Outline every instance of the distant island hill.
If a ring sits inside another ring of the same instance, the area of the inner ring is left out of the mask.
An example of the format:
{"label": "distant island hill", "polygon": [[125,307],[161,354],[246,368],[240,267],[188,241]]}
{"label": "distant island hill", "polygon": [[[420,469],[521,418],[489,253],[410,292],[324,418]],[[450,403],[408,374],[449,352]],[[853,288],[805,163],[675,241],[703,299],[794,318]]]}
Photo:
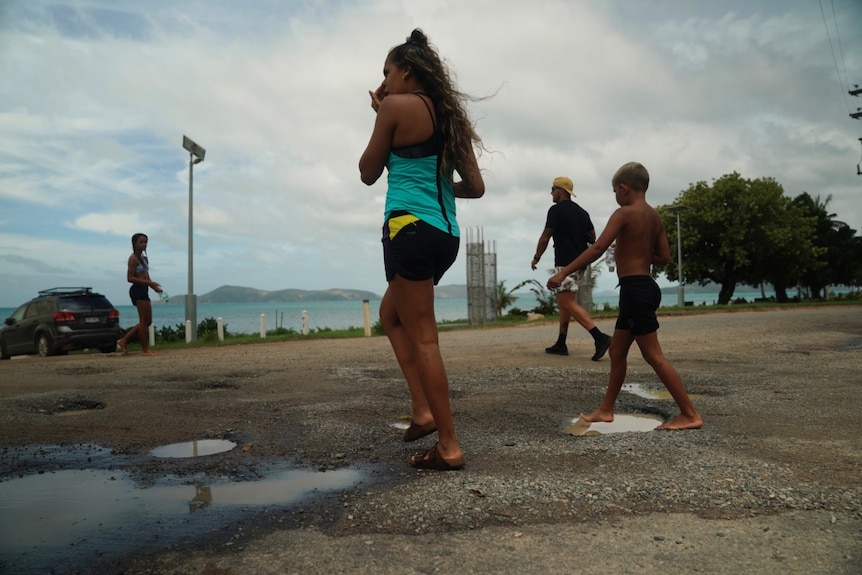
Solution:
{"label": "distant island hill", "polygon": [[[198,303],[243,303],[276,302],[327,301],[347,301],[380,300],[382,296],[369,291],[361,290],[336,288],[321,290],[284,289],[271,291],[247,287],[225,285],[205,294],[198,295],[197,299]],[[467,298],[467,286],[463,285],[435,286],[435,297],[443,299]],[[176,295],[169,298],[170,303],[183,303],[185,295]]]}
{"label": "distant island hill", "polygon": [[[198,303],[246,303],[269,302],[324,301],[347,301],[380,300],[381,296],[370,291],[335,288],[322,290],[281,289],[272,291],[246,287],[225,285],[197,297]],[[441,299],[467,299],[467,285],[440,285],[435,287],[435,297]],[[693,285],[685,287],[687,293],[718,293],[720,286],[713,284],[705,286]],[[170,298],[170,303],[182,303],[185,295],[178,295]],[[677,286],[661,288],[663,293],[677,293]],[[605,291],[594,294],[601,296],[618,294],[613,291]],[[514,294],[520,297],[528,297],[534,294],[530,292]]]}

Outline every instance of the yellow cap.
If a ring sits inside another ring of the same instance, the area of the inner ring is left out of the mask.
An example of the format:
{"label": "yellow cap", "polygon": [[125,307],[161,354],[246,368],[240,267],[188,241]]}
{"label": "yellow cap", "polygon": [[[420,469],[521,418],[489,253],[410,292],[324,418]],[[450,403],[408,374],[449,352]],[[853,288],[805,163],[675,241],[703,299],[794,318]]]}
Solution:
{"label": "yellow cap", "polygon": [[567,177],[558,177],[553,180],[552,187],[556,187],[561,188],[566,190],[570,195],[575,196],[573,189],[573,183],[571,179]]}

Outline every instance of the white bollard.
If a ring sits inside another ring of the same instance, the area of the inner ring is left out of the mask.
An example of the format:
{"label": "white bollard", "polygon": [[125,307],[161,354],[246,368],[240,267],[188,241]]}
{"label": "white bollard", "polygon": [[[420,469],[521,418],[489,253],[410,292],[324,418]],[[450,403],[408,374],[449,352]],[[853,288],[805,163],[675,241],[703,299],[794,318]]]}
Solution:
{"label": "white bollard", "polygon": [[370,310],[370,304],[368,299],[364,300],[363,301],[364,330],[365,337],[371,336]]}
{"label": "white bollard", "polygon": [[154,348],[155,344],[155,330],[154,325],[150,324],[148,327],[149,346]]}
{"label": "white bollard", "polygon": [[223,318],[219,317],[217,319],[217,328],[218,340],[221,342],[225,341],[224,340],[224,327]]}
{"label": "white bollard", "polygon": [[306,335],[309,333],[308,322],[308,312],[305,310],[303,310],[301,316],[301,325],[302,323],[301,331],[302,335]]}
{"label": "white bollard", "polygon": [[265,314],[260,314],[259,326],[260,332],[260,337],[262,338],[266,338],[266,318]]}
{"label": "white bollard", "polygon": [[192,327],[191,320],[186,320],[185,323],[185,337],[186,343],[191,343],[192,339]]}

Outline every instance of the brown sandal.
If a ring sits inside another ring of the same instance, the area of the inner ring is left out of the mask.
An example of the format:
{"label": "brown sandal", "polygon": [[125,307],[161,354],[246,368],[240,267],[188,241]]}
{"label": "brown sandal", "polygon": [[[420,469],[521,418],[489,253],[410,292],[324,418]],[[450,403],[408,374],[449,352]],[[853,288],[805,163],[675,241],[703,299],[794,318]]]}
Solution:
{"label": "brown sandal", "polygon": [[421,451],[414,454],[410,459],[410,465],[417,469],[434,470],[444,471],[459,470],[463,468],[465,464],[464,458],[460,457],[454,460],[446,460],[439,453],[437,449],[437,443],[433,447],[426,451]]}
{"label": "brown sandal", "polygon": [[437,431],[436,425],[433,422],[428,426],[423,427],[415,423],[411,420],[410,425],[404,432],[403,437],[403,442],[413,442]]}

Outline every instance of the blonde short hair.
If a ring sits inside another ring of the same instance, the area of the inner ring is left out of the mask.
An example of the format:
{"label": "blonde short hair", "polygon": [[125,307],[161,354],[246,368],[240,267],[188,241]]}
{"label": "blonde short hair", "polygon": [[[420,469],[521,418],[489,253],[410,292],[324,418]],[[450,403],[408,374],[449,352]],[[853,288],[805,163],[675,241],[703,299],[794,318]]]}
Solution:
{"label": "blonde short hair", "polygon": [[636,190],[645,192],[648,188],[649,184],[649,174],[646,168],[641,164],[637,162],[629,162],[620,167],[613,176],[612,181],[612,185],[623,184],[627,185]]}

